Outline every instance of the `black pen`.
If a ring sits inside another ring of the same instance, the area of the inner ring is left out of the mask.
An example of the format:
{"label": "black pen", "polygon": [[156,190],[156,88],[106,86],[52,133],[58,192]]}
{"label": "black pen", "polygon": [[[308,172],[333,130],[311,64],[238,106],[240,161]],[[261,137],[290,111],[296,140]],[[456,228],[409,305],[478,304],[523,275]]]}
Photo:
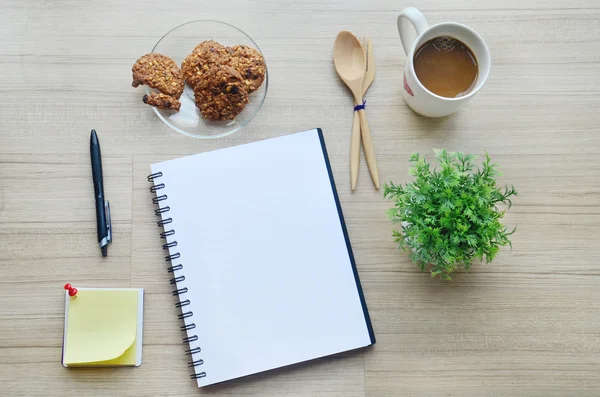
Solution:
{"label": "black pen", "polygon": [[96,132],[93,128],[91,131],[90,144],[91,163],[95,197],[96,212],[98,241],[101,249],[102,256],[107,256],[107,246],[112,240],[112,230],[109,202],[104,198],[103,179],[100,146]]}

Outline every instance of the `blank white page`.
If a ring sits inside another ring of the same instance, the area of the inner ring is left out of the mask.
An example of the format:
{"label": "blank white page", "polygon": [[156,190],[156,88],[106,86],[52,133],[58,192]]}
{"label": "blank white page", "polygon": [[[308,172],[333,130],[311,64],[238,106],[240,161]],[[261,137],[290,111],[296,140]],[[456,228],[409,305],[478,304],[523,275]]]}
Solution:
{"label": "blank white page", "polygon": [[168,198],[159,204],[171,208],[161,216],[174,220],[164,228],[176,232],[166,240],[178,242],[169,254],[180,253],[181,257],[172,263],[184,265],[174,276],[185,276],[185,280],[177,283],[177,288],[187,288],[188,292],[180,295],[180,301],[190,300],[191,304],[182,308],[184,312],[193,312],[184,322],[197,326],[187,332],[189,337],[197,336],[199,340],[190,342],[190,348],[201,347],[201,352],[193,355],[193,360],[203,360],[194,370],[207,375],[198,379],[198,385],[203,386],[373,344],[374,337],[358,279],[353,267],[351,251],[330,178],[320,130],[311,130],[286,136],[191,156],[152,165],[152,173],[162,172],[163,176],[154,181],[166,185],[156,195],[166,194]]}

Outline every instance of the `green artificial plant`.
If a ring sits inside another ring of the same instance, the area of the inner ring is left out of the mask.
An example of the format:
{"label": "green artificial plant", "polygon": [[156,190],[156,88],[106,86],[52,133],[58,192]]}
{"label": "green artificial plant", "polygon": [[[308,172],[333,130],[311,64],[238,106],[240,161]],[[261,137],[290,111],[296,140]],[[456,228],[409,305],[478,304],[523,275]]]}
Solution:
{"label": "green artificial plant", "polygon": [[515,230],[509,231],[500,221],[512,204],[510,197],[518,195],[513,186],[506,186],[502,189],[496,185],[497,167],[486,153],[482,166],[473,163],[477,156],[453,152],[448,152],[444,149],[434,149],[435,156],[440,165],[434,167],[423,157],[417,153],[411,156],[410,173],[415,180],[403,186],[390,183],[384,185],[384,196],[395,204],[388,212],[390,220],[401,225],[400,230],[393,230],[393,236],[402,249],[410,253],[410,258],[422,271],[429,270],[432,277],[440,276],[444,280],[451,280],[450,275],[462,265],[467,272],[474,259],[491,262],[501,246],[511,245],[509,238]]}

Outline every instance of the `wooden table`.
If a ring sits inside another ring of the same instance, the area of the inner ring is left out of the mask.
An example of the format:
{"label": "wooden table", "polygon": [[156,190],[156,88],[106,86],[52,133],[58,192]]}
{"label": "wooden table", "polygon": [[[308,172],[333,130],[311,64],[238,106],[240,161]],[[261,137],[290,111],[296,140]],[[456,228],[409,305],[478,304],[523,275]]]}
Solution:
{"label": "wooden table", "polygon": [[[600,128],[600,3],[580,0],[483,2],[475,0],[448,2],[436,0],[404,4],[396,1],[174,1],[57,1],[3,0],[0,16],[0,91],[0,395],[5,396],[346,396],[600,396]],[[318,127],[323,128],[378,343],[371,348],[286,368],[200,390],[190,378],[162,255],[147,179],[150,163]],[[475,153],[488,151],[504,172],[500,182],[513,183],[520,194],[506,218],[506,225],[518,225],[511,250],[503,250],[492,265],[475,265],[469,274],[456,274],[452,282],[441,282],[419,272],[391,240],[392,227],[383,212],[391,205],[373,188],[363,159],[356,193],[349,190],[349,143],[353,101],[334,71],[331,46],[339,29],[372,35],[378,69],[376,79],[368,94],[368,114],[383,181],[408,182],[408,154],[418,151],[430,155],[433,146]],[[226,138],[209,141],[191,139],[168,129],[141,100],[142,91],[131,88],[131,67],[137,57],[149,51],[166,31],[193,18],[225,20],[249,32],[263,51],[269,67],[270,86],[264,108],[244,130]],[[466,108],[443,120],[424,119],[413,114],[403,102],[401,71],[405,58],[395,26],[399,9],[410,4],[423,10],[431,24],[454,19],[479,31],[490,46],[494,65],[487,85]],[[146,288],[144,358],[141,368],[67,370],[60,365],[64,308],[63,283],[90,286]],[[90,128],[97,129],[102,143],[106,192],[113,209],[114,241],[105,260],[98,252],[88,144]]]}

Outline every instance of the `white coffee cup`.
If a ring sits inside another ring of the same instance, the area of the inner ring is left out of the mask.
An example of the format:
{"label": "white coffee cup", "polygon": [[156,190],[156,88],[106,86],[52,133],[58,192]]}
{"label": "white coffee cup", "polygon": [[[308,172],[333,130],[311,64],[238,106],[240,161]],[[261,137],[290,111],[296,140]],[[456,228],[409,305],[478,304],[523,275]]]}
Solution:
{"label": "white coffee cup", "polygon": [[[491,57],[488,47],[480,35],[470,28],[459,23],[447,22],[429,26],[424,15],[417,8],[409,7],[402,10],[397,20],[398,28],[403,47],[407,57],[404,68],[403,85],[403,96],[409,107],[417,113],[429,117],[440,117],[448,115],[456,111],[462,105],[471,99],[484,85],[489,75],[491,67]],[[413,63],[415,51],[423,44],[430,40],[440,36],[448,36],[459,40],[468,46],[476,57],[478,68],[477,80],[474,86],[466,95],[452,98],[436,95],[424,87],[417,77]],[[413,39],[415,29],[417,37]]]}

